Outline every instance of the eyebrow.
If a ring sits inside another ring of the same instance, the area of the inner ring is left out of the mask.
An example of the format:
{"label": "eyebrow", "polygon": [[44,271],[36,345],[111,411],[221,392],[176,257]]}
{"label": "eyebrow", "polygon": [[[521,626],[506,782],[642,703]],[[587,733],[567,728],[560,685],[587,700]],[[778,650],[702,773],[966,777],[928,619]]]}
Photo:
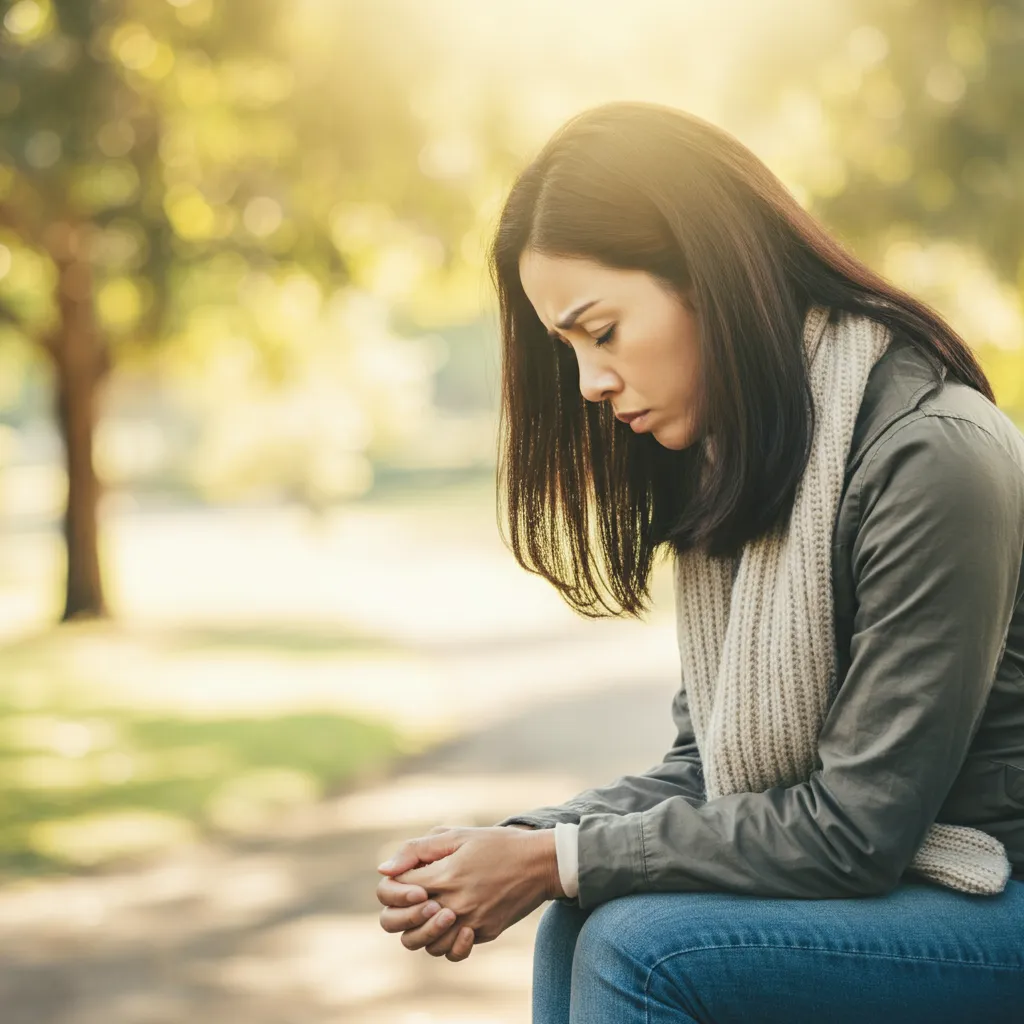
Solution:
{"label": "eyebrow", "polygon": [[[565,315],[561,320],[556,321],[555,327],[565,330],[572,328],[580,315],[588,308],[600,301],[598,298],[584,303],[578,306]],[[553,331],[547,332],[553,337],[557,338],[559,336]]]}

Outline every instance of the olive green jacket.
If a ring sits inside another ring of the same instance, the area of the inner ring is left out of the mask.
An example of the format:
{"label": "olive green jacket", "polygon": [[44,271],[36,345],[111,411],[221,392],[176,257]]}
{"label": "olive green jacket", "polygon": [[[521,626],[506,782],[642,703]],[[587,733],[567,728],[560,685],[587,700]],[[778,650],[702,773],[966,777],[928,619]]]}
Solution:
{"label": "olive green jacket", "polygon": [[700,760],[683,688],[675,696],[672,709],[678,737],[659,765],[579,794],[559,806],[540,808],[497,823],[553,827],[558,821],[578,823],[579,894],[568,902],[586,908],[634,892],[716,890],[779,897],[827,898],[885,894],[898,883],[933,820],[982,828],[1005,844],[1016,878],[1024,878],[1024,611],[1021,571],[1024,548],[1024,437],[1004,413],[977,392],[947,377],[940,362],[898,335],[870,373],[859,411],[833,534],[833,579],[838,690],[819,736],[820,767],[804,783],[706,800]]}

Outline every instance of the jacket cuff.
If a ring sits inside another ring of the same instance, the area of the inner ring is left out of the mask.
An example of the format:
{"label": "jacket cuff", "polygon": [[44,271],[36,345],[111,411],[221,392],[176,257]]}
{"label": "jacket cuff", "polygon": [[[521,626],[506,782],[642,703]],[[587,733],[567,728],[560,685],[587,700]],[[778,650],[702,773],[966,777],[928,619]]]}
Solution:
{"label": "jacket cuff", "polygon": [[648,888],[642,821],[643,812],[633,812],[624,815],[606,814],[583,815],[580,820],[577,833],[578,847],[578,899],[581,909],[588,909],[606,901]]}
{"label": "jacket cuff", "polygon": [[567,897],[572,898],[578,896],[578,826],[571,823],[558,822],[555,826],[555,836],[557,867],[560,883]]}
{"label": "jacket cuff", "polygon": [[537,829],[553,828],[556,822],[543,818],[532,815],[519,815],[496,822],[494,827],[501,827],[513,825],[527,825]]}
{"label": "jacket cuff", "polygon": [[527,824],[542,828],[550,828],[559,822],[563,822],[575,824],[579,821],[582,814],[586,813],[586,808],[567,804],[558,806],[535,808],[522,813],[507,817],[497,822],[495,826],[502,826],[512,824]]}

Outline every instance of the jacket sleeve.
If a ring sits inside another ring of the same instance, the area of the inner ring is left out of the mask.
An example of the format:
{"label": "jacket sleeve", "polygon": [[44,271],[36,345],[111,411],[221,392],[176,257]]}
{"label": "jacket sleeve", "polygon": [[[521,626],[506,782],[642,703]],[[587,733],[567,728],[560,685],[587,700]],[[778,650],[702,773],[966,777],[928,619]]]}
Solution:
{"label": "jacket sleeve", "polygon": [[685,693],[681,687],[673,699],[672,714],[677,732],[676,739],[659,764],[640,774],[622,776],[603,787],[588,789],[559,805],[538,808],[503,819],[496,825],[526,824],[541,828],[552,827],[559,822],[577,824],[584,814],[622,815],[651,808],[671,797],[676,797],[694,806],[704,803],[704,780]]}
{"label": "jacket sleeve", "polygon": [[883,894],[894,888],[917,850],[961,768],[987,702],[1015,604],[1024,534],[1024,475],[1018,462],[981,426],[959,418],[924,415],[903,424],[874,447],[851,483],[857,529],[850,551],[856,599],[849,667],[819,735],[819,767],[801,784],[727,795],[701,805],[681,795],[627,813],[587,812],[578,818],[579,904],[583,909],[634,891],[720,890],[774,897],[830,898]]}

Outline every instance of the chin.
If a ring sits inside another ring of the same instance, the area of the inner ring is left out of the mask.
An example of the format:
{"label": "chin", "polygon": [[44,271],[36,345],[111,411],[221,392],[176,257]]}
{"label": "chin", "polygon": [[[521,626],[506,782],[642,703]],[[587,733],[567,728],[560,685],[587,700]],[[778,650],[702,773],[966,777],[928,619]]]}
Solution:
{"label": "chin", "polygon": [[674,450],[682,450],[691,446],[697,442],[698,437],[695,431],[682,431],[678,429],[669,429],[661,431],[652,431],[652,435],[659,444],[667,449]]}

